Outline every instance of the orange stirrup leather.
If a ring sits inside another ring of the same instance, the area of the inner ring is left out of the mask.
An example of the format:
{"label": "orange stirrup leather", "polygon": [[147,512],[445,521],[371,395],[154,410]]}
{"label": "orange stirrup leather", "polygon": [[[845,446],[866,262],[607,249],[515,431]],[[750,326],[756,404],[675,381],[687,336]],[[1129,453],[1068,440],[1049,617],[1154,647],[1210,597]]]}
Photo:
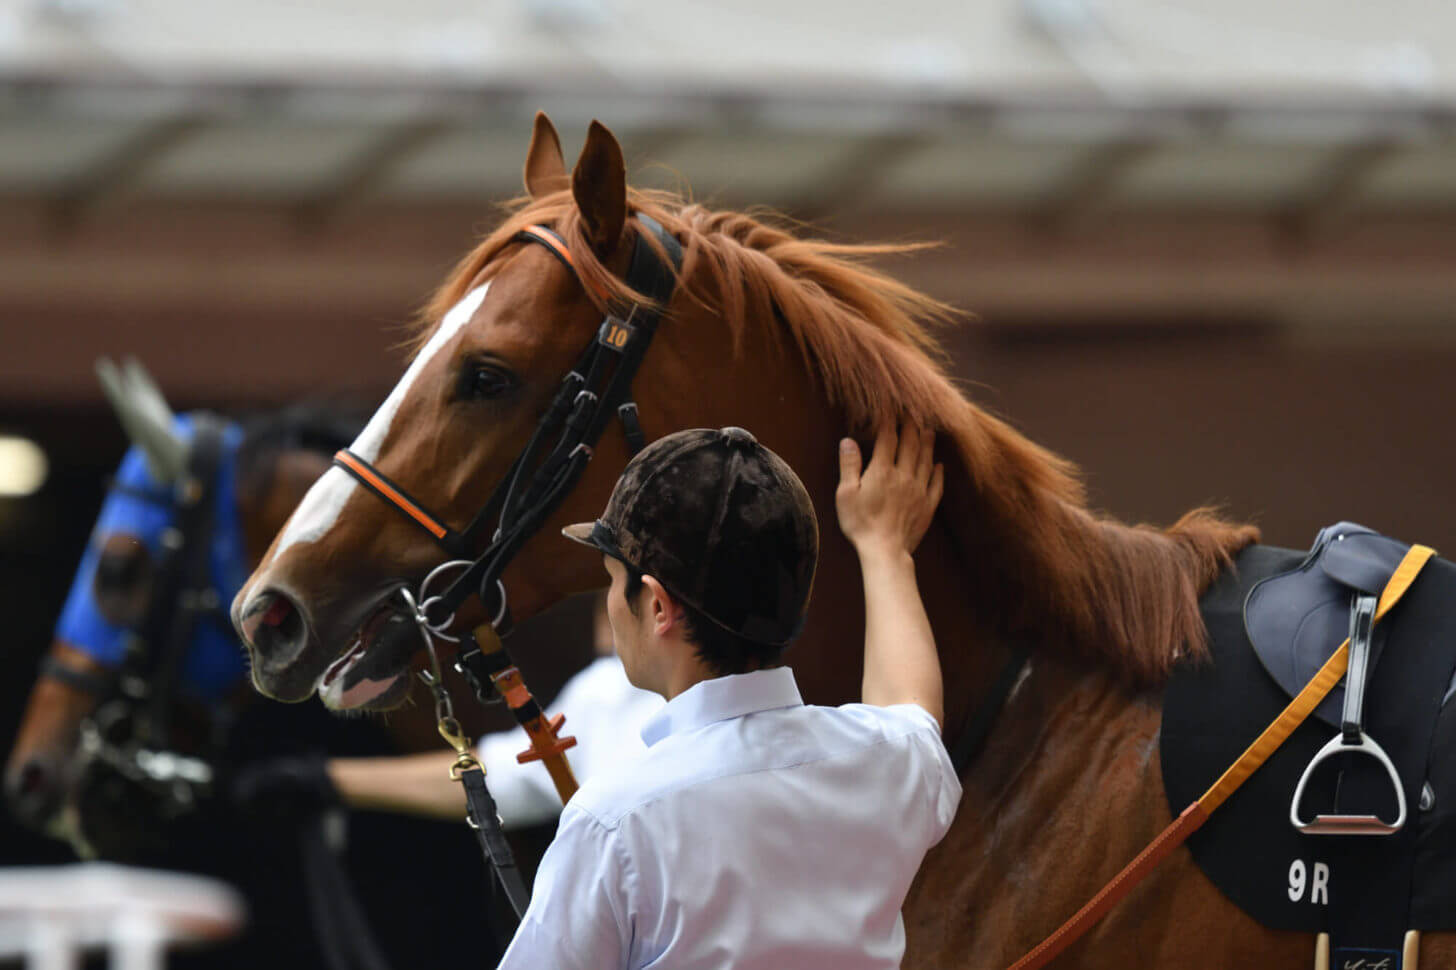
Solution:
{"label": "orange stirrup leather", "polygon": [[[1348,662],[1348,638],[1273,722],[1199,799],[1190,805],[1096,895],[1057,930],[1011,966],[1010,970],[1036,970],[1046,965],[1080,937],[1186,839],[1286,741],[1296,728],[1312,713],[1344,675]],[[1380,597],[1376,615],[1377,622],[1398,602],[1435,552],[1427,546],[1413,545],[1388,581]]]}

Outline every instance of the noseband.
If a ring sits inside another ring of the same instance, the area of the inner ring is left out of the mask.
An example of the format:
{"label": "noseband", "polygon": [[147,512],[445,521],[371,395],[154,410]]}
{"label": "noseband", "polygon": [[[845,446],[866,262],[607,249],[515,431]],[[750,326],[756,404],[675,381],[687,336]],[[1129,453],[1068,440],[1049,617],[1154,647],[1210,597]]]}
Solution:
{"label": "noseband", "polygon": [[[464,529],[457,531],[363,458],[346,448],[336,453],[334,464],[430,535],[464,571],[439,595],[426,598],[427,580],[419,608],[431,632],[445,636],[460,605],[472,595],[479,596],[500,635],[512,625],[501,574],[519,550],[571,491],[584,471],[605,428],[615,418],[622,423],[630,456],[646,445],[635,402],[631,398],[631,385],[673,292],[682,261],[682,247],[658,222],[640,213],[635,217],[639,225],[625,283],[652,302],[627,305],[624,315],[613,314],[610,302],[599,328],[565,378],[530,439],[486,503]],[[532,225],[517,233],[515,240],[545,246],[588,289],[563,238],[546,226]],[[649,232],[669,256],[671,265],[666,265],[646,239]],[[555,443],[542,459],[537,458],[554,435]],[[488,543],[482,543],[493,519],[495,526]]]}

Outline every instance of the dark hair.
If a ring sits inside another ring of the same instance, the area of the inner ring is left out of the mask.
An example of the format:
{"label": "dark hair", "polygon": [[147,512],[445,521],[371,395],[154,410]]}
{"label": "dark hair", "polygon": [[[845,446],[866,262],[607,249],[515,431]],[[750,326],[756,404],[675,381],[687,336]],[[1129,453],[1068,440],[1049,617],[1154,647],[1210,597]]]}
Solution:
{"label": "dark hair", "polygon": [[[741,673],[777,665],[786,645],[767,644],[745,638],[731,632],[716,623],[700,610],[679,599],[685,617],[685,639],[694,644],[699,658],[718,676]],[[624,593],[629,608],[635,616],[638,610],[637,599],[643,587],[643,572],[625,561],[626,577]]]}
{"label": "dark hair", "polygon": [[306,402],[243,417],[244,437],[238,452],[238,478],[245,491],[261,488],[273,474],[275,462],[282,453],[297,450],[309,451],[328,456],[349,445],[357,436],[367,417],[356,407],[329,403]]}

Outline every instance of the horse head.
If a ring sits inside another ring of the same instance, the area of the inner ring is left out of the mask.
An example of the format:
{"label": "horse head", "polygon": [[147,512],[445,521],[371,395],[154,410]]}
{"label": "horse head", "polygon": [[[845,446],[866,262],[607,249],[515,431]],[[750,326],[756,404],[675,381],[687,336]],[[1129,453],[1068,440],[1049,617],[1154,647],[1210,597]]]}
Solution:
{"label": "horse head", "polygon": [[[197,556],[204,559],[209,603],[190,625],[169,691],[176,695],[179,731],[194,727],[200,744],[216,711],[246,696],[238,691],[246,673],[246,660],[222,612],[292,508],[327,465],[327,453],[349,435],[330,429],[334,418],[291,410],[260,418],[248,428],[197,413],[174,415],[143,370],[132,361],[119,368],[104,361],[99,367],[103,385],[133,443],[116,472],[76,574],[4,771],[5,795],[16,816],[33,827],[73,836],[83,724],[106,726],[108,702],[119,694],[118,675],[135,643],[155,637],[178,616],[177,591],[167,592],[160,569],[169,548],[181,538],[183,493],[189,486],[189,455],[204,423],[217,435],[216,461],[206,491],[209,523]],[[185,744],[185,739],[167,738],[162,743]],[[160,650],[160,643],[146,642],[148,650]]]}
{"label": "horse head", "polygon": [[[539,115],[524,170],[527,194],[511,217],[462,261],[429,305],[409,368],[350,450],[374,477],[368,488],[342,466],[329,471],[310,492],[233,604],[234,621],[252,653],[254,685],[277,700],[300,701],[318,690],[328,706],[385,709],[400,703],[410,688],[407,675],[422,640],[400,610],[399,589],[413,590],[447,558],[418,516],[401,515],[398,501],[381,499],[380,486],[453,531],[476,519],[562,393],[563,382],[611,316],[628,325],[651,301],[627,286],[630,265],[643,237],[664,265],[671,265],[662,239],[643,217],[658,216],[664,233],[685,244],[688,236],[672,204],[628,188],[621,147],[606,127],[593,123],[575,168],[568,173],[554,128]],[[806,404],[806,382],[779,380],[787,363],[758,347],[745,354],[741,345],[758,341],[702,318],[716,299],[711,267],[688,252],[663,315],[630,388],[646,432],[653,437],[684,427],[741,423],[744,397],[792,412]],[[512,558],[500,578],[513,618],[522,620],[570,594],[604,584],[600,560],[559,537],[560,526],[597,515],[629,456],[629,433],[612,417],[579,481]],[[474,598],[455,616],[456,629],[479,624],[491,614]],[[792,434],[798,421],[781,423]]]}

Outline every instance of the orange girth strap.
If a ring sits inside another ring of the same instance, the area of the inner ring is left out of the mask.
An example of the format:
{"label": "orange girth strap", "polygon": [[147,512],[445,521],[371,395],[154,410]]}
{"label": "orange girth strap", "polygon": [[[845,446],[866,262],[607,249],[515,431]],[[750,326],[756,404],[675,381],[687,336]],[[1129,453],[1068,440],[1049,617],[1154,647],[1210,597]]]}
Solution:
{"label": "orange girth strap", "polygon": [[[1275,720],[1198,800],[1191,804],[1096,895],[1055,932],[1011,966],[1010,970],[1036,970],[1046,965],[1079,938],[1186,839],[1286,741],[1296,728],[1312,713],[1344,675],[1348,662],[1348,638]],[[1375,619],[1380,620],[1404,595],[1435,551],[1427,546],[1413,545],[1388,581],[1380,596]]]}

